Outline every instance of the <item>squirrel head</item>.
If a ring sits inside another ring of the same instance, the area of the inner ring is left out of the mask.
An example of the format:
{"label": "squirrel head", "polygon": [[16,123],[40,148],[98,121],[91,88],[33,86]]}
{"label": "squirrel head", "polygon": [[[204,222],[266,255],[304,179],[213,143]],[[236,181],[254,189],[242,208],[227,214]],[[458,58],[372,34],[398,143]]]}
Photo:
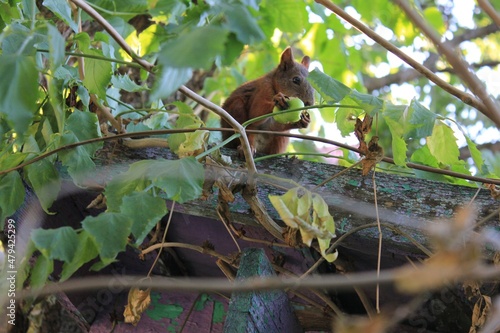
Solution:
{"label": "squirrel head", "polygon": [[309,64],[310,64],[310,59],[308,56],[304,56],[301,63],[296,62],[293,57],[292,49],[288,47],[282,52],[280,63],[276,69],[273,76],[273,85],[276,92],[280,92],[289,97],[298,97],[303,101],[305,106],[309,106],[314,104],[314,90],[307,80]]}

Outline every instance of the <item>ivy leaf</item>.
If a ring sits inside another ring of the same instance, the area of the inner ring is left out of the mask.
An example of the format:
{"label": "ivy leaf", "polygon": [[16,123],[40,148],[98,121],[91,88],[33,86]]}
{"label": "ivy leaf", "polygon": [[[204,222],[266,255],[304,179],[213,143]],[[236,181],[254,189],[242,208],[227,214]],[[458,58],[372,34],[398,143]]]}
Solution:
{"label": "ivy leaf", "polygon": [[6,218],[10,216],[20,207],[24,200],[25,194],[25,189],[23,183],[19,174],[17,171],[15,171],[8,173],[0,178],[0,226],[3,231],[4,222]]}
{"label": "ivy leaf", "polygon": [[57,198],[58,195],[61,188],[61,180],[58,172],[53,163],[51,163],[48,159],[44,159],[29,165],[24,168],[27,173],[27,176],[40,203],[44,211],[49,214],[49,209]]}
{"label": "ivy leaf", "polygon": [[37,109],[38,87],[38,71],[36,68],[34,58],[30,56],[4,55],[0,55],[0,77],[5,79],[0,80],[0,118],[3,118],[2,113],[16,132],[20,134],[25,133]]}
{"label": "ivy leaf", "polygon": [[453,131],[450,127],[439,121],[435,125],[431,136],[427,138],[427,144],[432,155],[441,163],[447,165],[452,165],[457,163],[459,158],[459,149]]}
{"label": "ivy leaf", "polygon": [[167,210],[165,202],[162,198],[156,197],[144,192],[138,192],[124,197],[120,208],[120,212],[128,216],[132,219],[133,223],[131,227],[132,234],[135,236],[136,240],[135,244],[140,245],[151,230],[163,216],[167,215]]}
{"label": "ivy leaf", "polygon": [[36,229],[31,232],[31,239],[36,247],[43,255],[49,259],[55,259],[70,262],[73,258],[76,252],[78,239],[76,231],[70,227],[62,227],[55,229]]}
{"label": "ivy leaf", "polygon": [[54,267],[53,264],[53,260],[48,259],[45,255],[39,255],[30,275],[30,282],[31,280],[30,287],[36,289],[42,287],[46,282],[49,276],[53,271]]}
{"label": "ivy leaf", "polygon": [[[214,26],[204,26],[206,27],[197,28],[179,36],[178,38],[168,41],[163,45],[158,58],[160,63],[166,67],[183,68],[199,68],[208,69],[213,63],[215,57],[221,55],[224,51],[228,32],[224,29]],[[206,43],[207,39],[212,42]]]}
{"label": "ivy leaf", "polygon": [[124,214],[104,212],[97,216],[87,216],[82,222],[82,227],[91,237],[97,249],[98,249],[100,258],[105,262],[109,263],[114,260],[119,252],[124,251],[131,231],[131,227],[133,223],[130,217]]}
{"label": "ivy leaf", "polygon": [[61,282],[67,279],[75,272],[84,264],[93,259],[98,255],[98,251],[94,242],[89,233],[84,230],[77,235],[77,238],[75,244],[76,249],[73,257],[71,261],[66,261],[63,265],[63,267],[60,280]]}
{"label": "ivy leaf", "polygon": [[43,5],[48,8],[57,16],[61,19],[67,24],[68,24],[75,33],[78,32],[78,26],[76,22],[72,18],[71,9],[67,1],[53,0],[44,0]]}
{"label": "ivy leaf", "polygon": [[309,73],[308,80],[316,91],[318,92],[327,103],[337,103],[340,101],[352,91],[351,89],[339,81],[334,79],[327,75],[323,73],[316,68]]}

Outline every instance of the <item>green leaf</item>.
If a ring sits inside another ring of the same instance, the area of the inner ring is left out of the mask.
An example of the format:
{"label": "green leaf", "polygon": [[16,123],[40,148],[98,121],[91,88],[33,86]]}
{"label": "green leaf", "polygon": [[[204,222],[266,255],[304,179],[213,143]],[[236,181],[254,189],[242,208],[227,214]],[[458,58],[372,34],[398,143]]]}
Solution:
{"label": "green leaf", "polygon": [[[106,99],[106,90],[109,83],[111,79],[112,73],[112,66],[110,61],[87,58],[85,61],[85,76],[83,82],[85,86],[89,91],[91,93],[96,94],[100,98],[104,100]],[[89,49],[85,52],[90,55],[103,56],[102,50]]]}
{"label": "green leaf", "polygon": [[452,165],[457,163],[459,158],[459,150],[453,130],[442,122],[438,121],[434,127],[433,131],[431,136],[427,138],[427,144],[432,155],[441,163],[445,165]]}
{"label": "green leaf", "polygon": [[[411,129],[416,129],[416,135],[420,138],[426,137],[431,135],[435,122],[437,115],[429,110],[419,102],[415,99],[413,99],[410,104],[408,109],[406,112],[406,116],[405,120],[411,125]],[[409,128],[405,131],[409,132]]]}
{"label": "green leaf", "polygon": [[[211,67],[216,57],[222,55],[225,48],[224,46],[227,38],[228,32],[220,27],[212,26],[204,26],[206,27],[197,28],[179,36],[178,38],[168,41],[163,45],[158,58],[160,63],[166,67],[183,68],[200,68],[207,69]],[[210,43],[205,42],[210,39]]]}
{"label": "green leaf", "polygon": [[9,123],[13,126],[15,131],[20,134],[24,133],[27,129],[37,109],[38,87],[38,74],[33,57],[10,55],[0,55],[0,78],[5,78],[0,81],[0,119],[4,115]]}
{"label": "green leaf", "polygon": [[362,109],[372,117],[376,114],[381,111],[385,108],[385,101],[381,99],[370,94],[364,94],[359,92],[355,90],[352,90],[349,95]]}
{"label": "green leaf", "polygon": [[31,232],[31,238],[37,248],[43,255],[49,259],[55,259],[70,262],[73,258],[76,252],[77,246],[77,233],[72,227],[61,227],[56,229],[36,229]]}
{"label": "green leaf", "polygon": [[93,259],[98,255],[98,251],[94,242],[89,233],[83,230],[77,236],[75,253],[71,261],[66,261],[63,265],[60,281],[66,280],[84,264]]}
{"label": "green leaf", "polygon": [[[204,124],[194,113],[193,109],[185,103],[179,102],[175,102],[171,104],[176,106],[179,113],[179,116],[175,124],[175,128],[185,129],[192,128],[198,128]],[[176,153],[178,153],[178,150],[181,144],[185,142],[188,135],[187,133],[177,133],[169,136],[168,141],[170,149]]]}
{"label": "green leaf", "polygon": [[181,203],[198,198],[201,194],[204,177],[204,170],[202,165],[193,157],[189,157],[178,160],[148,160],[136,162],[131,165],[128,171],[114,177],[108,184],[105,191],[109,211],[118,211],[121,205],[123,197],[130,194],[135,191],[141,191],[152,186],[164,191],[168,199],[175,200]]}
{"label": "green leaf", "polygon": [[392,146],[393,158],[396,165],[402,166],[406,166],[406,162],[407,145],[404,139],[399,136],[392,135]]}
{"label": "green leaf", "polygon": [[151,230],[161,219],[161,218],[167,214],[167,209],[164,200],[158,197],[154,197],[148,193],[142,192],[138,192],[124,197],[120,209],[121,213],[125,214],[131,218],[133,222],[131,229],[133,235],[135,236],[136,240],[135,244],[140,245]]}
{"label": "green leaf", "polygon": [[[58,155],[63,165],[68,167],[68,172],[76,184],[81,184],[92,177],[92,174],[95,170],[95,164],[88,152],[83,146],[77,146],[77,147],[61,151]],[[73,143],[79,142],[77,136],[71,132],[67,132],[61,138],[60,145],[67,145]]]}
{"label": "green leaf", "polygon": [[23,183],[19,174],[17,171],[13,171],[1,176],[0,181],[0,223],[1,229],[3,229],[4,221],[6,218],[10,216],[20,207],[24,200],[25,196],[25,189]]}
{"label": "green leaf", "polygon": [[132,221],[130,217],[124,214],[116,213],[110,213],[106,212],[96,216],[87,216],[82,222],[83,229],[89,233],[92,238],[102,260],[106,262],[114,260],[119,252],[124,251],[131,231]]}
{"label": "green leaf", "polygon": [[299,33],[308,25],[308,14],[302,0],[268,0],[264,5],[264,11],[267,11],[266,19],[273,20],[273,26],[284,32]]}
{"label": "green leaf", "polygon": [[226,21],[223,26],[236,34],[238,40],[244,44],[253,44],[264,40],[265,36],[263,32],[257,23],[256,19],[254,18],[246,7],[240,4],[236,4],[223,4],[221,7],[222,11],[225,15]]}
{"label": "green leaf", "polygon": [[427,21],[439,34],[443,34],[446,32],[447,28],[444,21],[443,16],[439,9],[434,6],[424,8],[423,15]]}
{"label": "green leaf", "polygon": [[59,66],[63,64],[65,56],[65,41],[58,29],[51,25],[48,25],[48,35],[49,53],[49,57],[50,67],[52,71],[55,71]]}
{"label": "green leaf", "polygon": [[61,19],[67,24],[68,24],[75,33],[78,32],[78,26],[76,22],[72,18],[71,9],[69,5],[68,1],[53,0],[44,0],[43,5],[48,8]]}
{"label": "green leaf", "polygon": [[472,158],[474,162],[477,169],[481,172],[483,172],[484,162],[484,161],[483,157],[481,153],[477,148],[476,144],[466,135],[464,135]]}
{"label": "green leaf", "polygon": [[[83,141],[98,138],[100,135],[99,122],[96,114],[86,111],[86,112],[75,110],[68,118],[66,124],[66,129],[72,132],[77,137],[78,141]],[[97,143],[83,145],[82,147],[87,151],[88,155],[93,156],[97,149],[102,148],[102,142],[95,142]]]}
{"label": "green leaf", "polygon": [[334,79],[327,75],[323,73],[316,68],[309,73],[308,80],[316,91],[318,92],[327,103],[337,103],[343,99],[347,95],[351,93],[351,89],[339,81]]}
{"label": "green leaf", "polygon": [[61,188],[61,180],[58,172],[53,163],[51,163],[47,158],[26,166],[24,169],[36,195],[39,200],[42,207],[46,213],[49,213],[49,209],[57,198],[58,195]]}
{"label": "green leaf", "polygon": [[113,75],[111,81],[114,87],[118,89],[122,89],[129,92],[137,92],[149,90],[150,89],[146,86],[141,86],[132,81],[128,75],[117,75],[119,76]]}
{"label": "green leaf", "polygon": [[49,275],[53,272],[54,267],[53,266],[53,261],[43,255],[39,255],[37,259],[35,265],[31,271],[30,282],[30,287],[36,289],[41,287],[45,284],[48,279]]}
{"label": "green leaf", "polygon": [[192,68],[176,68],[168,66],[163,66],[160,70],[159,79],[155,83],[152,92],[150,96],[150,101],[165,98],[169,96],[176,91],[179,87],[187,82],[191,79],[192,75]]}

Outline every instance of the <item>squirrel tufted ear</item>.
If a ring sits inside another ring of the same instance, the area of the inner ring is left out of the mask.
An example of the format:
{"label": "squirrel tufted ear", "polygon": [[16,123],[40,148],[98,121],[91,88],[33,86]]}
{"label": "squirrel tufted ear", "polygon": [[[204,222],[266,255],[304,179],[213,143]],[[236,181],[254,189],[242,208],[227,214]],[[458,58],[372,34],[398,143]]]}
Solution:
{"label": "squirrel tufted ear", "polygon": [[286,70],[293,67],[294,66],[294,62],[293,55],[291,47],[287,47],[283,52],[281,56],[281,60],[279,66],[281,69],[282,70]]}
{"label": "squirrel tufted ear", "polygon": [[304,56],[301,62],[302,65],[307,69],[309,69],[310,63],[311,61],[309,56]]}

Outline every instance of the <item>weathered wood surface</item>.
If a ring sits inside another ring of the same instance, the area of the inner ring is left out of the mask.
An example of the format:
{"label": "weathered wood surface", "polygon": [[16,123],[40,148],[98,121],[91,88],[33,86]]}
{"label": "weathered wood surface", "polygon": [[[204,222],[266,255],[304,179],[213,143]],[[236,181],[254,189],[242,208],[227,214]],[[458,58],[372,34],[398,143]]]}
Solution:
{"label": "weathered wood surface", "polygon": [[[294,313],[286,293],[281,290],[271,290],[273,291],[255,292],[237,292],[232,294],[228,312],[224,326],[224,333],[261,333],[276,332],[299,333],[304,332]],[[264,277],[268,277],[276,275],[263,249],[248,248],[243,251],[237,275],[237,279],[243,279],[257,276]]]}
{"label": "weathered wood surface", "polygon": [[[468,204],[477,192],[476,188],[454,185],[441,182],[402,176],[387,173],[377,172],[376,177],[378,208],[381,222],[401,229],[425,246],[430,246],[425,231],[428,225],[434,223],[444,223],[453,217],[457,209]],[[363,177],[359,169],[351,169],[315,191],[324,198],[335,221],[338,237],[348,231],[361,226],[376,222],[372,176]],[[277,185],[288,186],[286,182],[281,182],[277,177],[286,180],[292,180],[307,188],[311,189],[324,180],[345,169],[343,167],[288,158],[273,158],[256,163],[260,173],[274,176]],[[166,149],[146,149],[139,151],[124,150],[119,153],[119,161],[114,157],[108,165],[104,159],[101,165],[103,178],[108,179],[119,170],[126,170],[132,162],[143,159],[168,158],[177,158]],[[424,254],[405,237],[384,227],[383,253],[387,256],[419,256]],[[379,236],[376,226],[361,231],[346,238],[342,243],[344,247],[370,255],[376,254]],[[176,211],[194,216],[219,219],[215,209],[218,195],[214,194],[208,201],[198,200],[176,206]],[[237,193],[235,202],[230,205],[233,222],[255,226],[256,221],[247,204]],[[479,220],[499,208],[500,202],[493,199],[488,190],[482,189],[474,200]],[[258,182],[258,195],[272,217],[279,220],[278,216],[268,199],[268,194],[281,194],[285,192],[275,186]],[[224,154],[231,156],[235,167],[243,167],[242,161],[236,156],[234,150],[223,150]],[[484,225],[500,226],[500,222],[497,216]]]}

